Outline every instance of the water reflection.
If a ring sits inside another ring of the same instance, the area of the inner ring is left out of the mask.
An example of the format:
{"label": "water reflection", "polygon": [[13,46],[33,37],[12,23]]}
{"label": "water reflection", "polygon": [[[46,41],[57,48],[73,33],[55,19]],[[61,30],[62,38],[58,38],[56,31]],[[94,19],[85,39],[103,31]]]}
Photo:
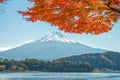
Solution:
{"label": "water reflection", "polygon": [[120,73],[0,73],[0,80],[120,80]]}

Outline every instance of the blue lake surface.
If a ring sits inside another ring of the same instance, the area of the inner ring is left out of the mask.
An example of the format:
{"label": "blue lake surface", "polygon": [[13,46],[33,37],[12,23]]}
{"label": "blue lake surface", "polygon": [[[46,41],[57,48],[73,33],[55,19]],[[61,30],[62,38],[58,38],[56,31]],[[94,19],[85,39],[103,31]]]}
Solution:
{"label": "blue lake surface", "polygon": [[37,72],[39,73],[36,72],[32,73],[34,72],[30,73],[31,72],[27,73],[21,72],[19,73],[0,73],[0,80],[120,80],[120,73],[52,73],[44,72],[46,73],[42,72]]}

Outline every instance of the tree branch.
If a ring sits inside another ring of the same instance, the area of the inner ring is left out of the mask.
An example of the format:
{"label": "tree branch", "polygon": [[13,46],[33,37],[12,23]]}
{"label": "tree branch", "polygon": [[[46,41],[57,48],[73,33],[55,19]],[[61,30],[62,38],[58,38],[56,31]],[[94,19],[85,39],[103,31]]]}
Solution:
{"label": "tree branch", "polygon": [[112,0],[108,0],[110,1],[104,5],[108,5],[107,6],[109,9],[106,10],[111,10],[116,12],[120,14],[120,9],[115,8],[110,6],[112,2]]}

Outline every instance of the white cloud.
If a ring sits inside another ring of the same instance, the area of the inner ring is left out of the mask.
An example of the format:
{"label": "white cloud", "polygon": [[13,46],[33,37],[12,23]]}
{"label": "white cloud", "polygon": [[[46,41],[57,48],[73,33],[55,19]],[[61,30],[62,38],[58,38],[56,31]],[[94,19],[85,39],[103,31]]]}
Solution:
{"label": "white cloud", "polygon": [[14,47],[0,47],[0,51],[5,51],[10,49]]}
{"label": "white cloud", "polygon": [[4,44],[5,45],[1,44],[0,45],[0,51],[4,51],[17,47],[21,46],[25,44],[33,42],[35,40],[25,40],[27,41],[22,42],[24,43],[18,44],[15,46],[9,46],[8,48],[8,46]]}
{"label": "white cloud", "polygon": [[23,43],[27,44],[25,43],[30,43],[34,41],[35,40],[27,40]]}

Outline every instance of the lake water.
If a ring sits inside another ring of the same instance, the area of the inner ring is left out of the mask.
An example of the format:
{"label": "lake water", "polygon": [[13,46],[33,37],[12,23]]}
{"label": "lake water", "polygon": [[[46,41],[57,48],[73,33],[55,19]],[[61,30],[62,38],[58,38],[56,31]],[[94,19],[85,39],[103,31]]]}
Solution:
{"label": "lake water", "polygon": [[0,73],[0,80],[120,80],[120,73],[46,73],[40,72],[42,73]]}

